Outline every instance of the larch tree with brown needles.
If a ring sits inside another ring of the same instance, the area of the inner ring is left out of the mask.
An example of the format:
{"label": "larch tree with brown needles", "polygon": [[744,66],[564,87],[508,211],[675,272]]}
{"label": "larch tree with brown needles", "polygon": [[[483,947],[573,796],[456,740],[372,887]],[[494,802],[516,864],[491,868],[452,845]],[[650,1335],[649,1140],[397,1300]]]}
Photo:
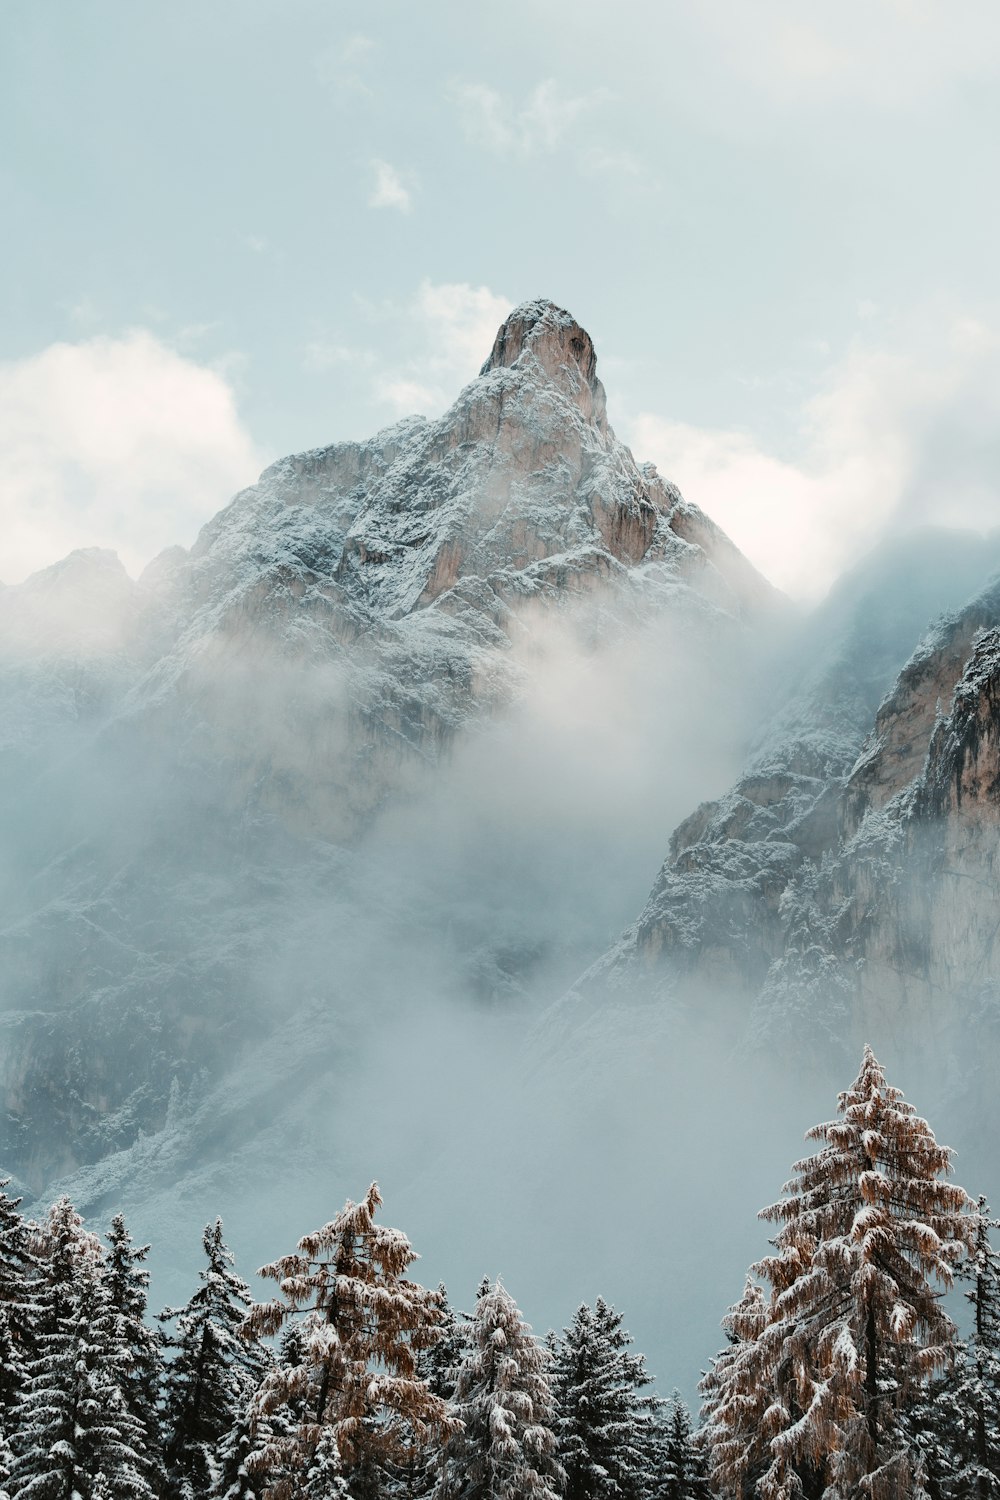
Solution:
{"label": "larch tree with brown needles", "polygon": [[255,1462],[271,1480],[264,1492],[271,1500],[291,1500],[322,1452],[328,1465],[332,1442],[353,1493],[367,1489],[371,1476],[387,1465],[411,1466],[427,1446],[442,1442],[456,1426],[447,1405],[418,1374],[417,1355],[440,1337],[440,1295],[408,1279],[405,1273],[417,1256],[402,1231],[374,1223],[382,1198],[374,1182],[360,1203],[349,1202],[331,1222],[300,1240],[297,1251],[262,1268],[259,1274],[277,1281],[281,1297],[253,1308],[246,1321],[247,1333],[258,1338],[295,1326],[297,1355],[293,1362],[280,1362],[267,1374],[253,1403],[262,1419],[284,1412],[296,1416],[288,1432],[261,1448]]}
{"label": "larch tree with brown needles", "polygon": [[859,1077],[839,1100],[840,1118],[810,1129],[806,1138],[823,1142],[817,1154],[796,1163],[781,1201],[761,1211],[761,1217],[780,1226],[772,1243],[775,1251],[752,1269],[771,1290],[765,1318],[731,1373],[728,1392],[729,1430],[717,1405],[712,1456],[713,1480],[723,1493],[755,1494],[763,1500],[896,1500],[923,1495],[919,1454],[907,1441],[899,1413],[954,1356],[955,1328],[941,1305],[942,1292],[952,1285],[954,1267],[970,1247],[974,1226],[971,1201],[963,1189],[945,1180],[953,1156],[886,1078],[870,1047],[866,1047]]}

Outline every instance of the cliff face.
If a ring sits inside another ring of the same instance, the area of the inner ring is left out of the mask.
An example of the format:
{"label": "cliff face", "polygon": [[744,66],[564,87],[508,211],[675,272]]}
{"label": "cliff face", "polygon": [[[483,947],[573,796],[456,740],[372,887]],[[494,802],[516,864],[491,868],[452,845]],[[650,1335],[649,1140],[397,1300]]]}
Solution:
{"label": "cliff face", "polygon": [[[410,417],[366,441],[316,449],[277,462],[205,527],[193,548],[163,553],[134,584],[110,555],[84,551],[0,597],[4,852],[0,865],[5,914],[0,943],[4,1164],[41,1190],[49,1176],[126,1151],[163,1127],[172,1080],[186,1098],[224,1080],[239,1050],[273,1034],[282,963],[301,993],[283,1003],[281,1025],[308,994],[353,986],[355,1012],[373,987],[367,955],[411,943],[413,890],[374,889],[363,848],[377,818],[427,785],[460,742],[521,698],[553,626],[626,662],[637,632],[652,619],[671,619],[690,660],[728,658],[732,672],[749,627],[781,606],[778,597],[714,525],[614,437],[589,335],[551,302],[528,302],[504,323],[482,371],[438,422]],[[501,963],[483,912],[466,935],[488,990],[516,985],[526,959],[513,938]],[[452,913],[431,914],[447,950]]]}
{"label": "cliff face", "polygon": [[667,859],[638,920],[562,1004],[563,1019],[593,1007],[601,995],[635,986],[656,994],[667,1007],[697,1006],[708,1023],[721,1020],[747,1043],[801,1058],[841,1051],[852,1056],[865,1038],[905,1056],[967,1062],[982,1038],[995,1058],[994,996],[1000,977],[996,899],[1000,832],[1000,586],[992,585],[936,624],[898,671],[891,670],[904,638],[918,639],[928,613],[997,563],[995,543],[970,542],[966,566],[960,566],[954,538],[946,561],[937,566],[936,539],[927,539],[923,563],[912,549],[860,591],[850,584],[811,623],[805,666],[791,676],[783,703],[740,780],[721,801],[702,806],[672,835]]}

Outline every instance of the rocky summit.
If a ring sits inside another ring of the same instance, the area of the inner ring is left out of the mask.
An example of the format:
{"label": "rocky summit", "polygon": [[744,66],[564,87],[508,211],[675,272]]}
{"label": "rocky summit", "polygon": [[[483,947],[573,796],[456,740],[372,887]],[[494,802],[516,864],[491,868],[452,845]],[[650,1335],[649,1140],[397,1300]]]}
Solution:
{"label": "rocky summit", "polygon": [[[313,987],[343,973],[372,912],[355,863],[374,822],[448,760],[460,738],[517,702],[532,678],[532,659],[556,620],[586,650],[619,649],[624,662],[650,620],[671,619],[690,661],[716,647],[732,671],[741,639],[781,608],[780,598],[709,518],[614,437],[591,339],[569,314],[545,300],[519,306],[502,325],[482,370],[438,421],[409,417],[365,441],[318,448],[277,462],[206,525],[192,548],[166,551],[133,583],[112,554],[84,550],[0,595],[5,908],[0,951],[3,992],[3,1164],[37,1192],[56,1176],[121,1157],[165,1128],[170,1098],[204,1099],[245,1047],[274,1031],[273,1006],[256,1003],[262,976],[293,941]],[[378,946],[406,923],[398,908],[380,918]],[[516,983],[522,959],[507,959],[502,983]],[[352,982],[363,996],[371,989],[371,973]]]}

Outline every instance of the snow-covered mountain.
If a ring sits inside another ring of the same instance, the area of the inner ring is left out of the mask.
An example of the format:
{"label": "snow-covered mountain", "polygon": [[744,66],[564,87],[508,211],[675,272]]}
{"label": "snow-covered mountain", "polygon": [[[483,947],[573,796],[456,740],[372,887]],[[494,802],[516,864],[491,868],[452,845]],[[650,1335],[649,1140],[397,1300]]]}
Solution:
{"label": "snow-covered mountain", "polygon": [[[205,527],[192,549],[165,552],[133,583],[112,554],[85,550],[0,595],[0,726],[6,835],[0,872],[5,914],[0,939],[4,1167],[43,1194],[53,1179],[109,1159],[120,1175],[164,1133],[173,1090],[169,1173],[179,1173],[177,1126],[183,1116],[191,1157],[208,1151],[204,1101],[213,1096],[216,1149],[246,1132],[245,1105],[225,1124],[219,1089],[251,1048],[302,1025],[302,1045],[259,1091],[295,1090],[296,1069],[333,1066],[316,1035],[332,1026],[338,1047],[396,978],[378,981],[372,951],[420,952],[439,988],[519,995],[540,940],[502,927],[486,899],[462,928],[449,895],[434,910],[433,876],[395,881],[403,853],[366,864],[372,829],[393,809],[420,800],[460,741],[524,699],[558,660],[600,659],[607,681],[622,678],[661,623],[669,621],[669,650],[697,677],[709,660],[735,695],[748,633],[781,610],[781,600],[714,524],[613,436],[590,338],[567,313],[542,300],[519,307],[503,325],[480,374],[439,421],[409,418],[365,441],[317,449],[277,462]],[[643,687],[667,682],[670,661],[654,666]]]}
{"label": "snow-covered mountain", "polygon": [[[661,1376],[685,1379],[717,1341],[717,1318],[756,1252],[753,1212],[769,1198],[822,1091],[852,1076],[861,1039],[960,1079],[970,1140],[995,1141],[996,980],[997,707],[1000,539],[925,533],[876,551],[808,617],[779,597],[705,515],[613,436],[590,338],[563,310],[535,301],[510,315],[479,375],[437,422],[411,417],[363,443],[336,444],[280,461],[206,526],[192,548],[166,551],[134,582],[110,553],[81,551],[0,596],[0,1168],[41,1201],[64,1189],[91,1215],[122,1207],[158,1247],[161,1295],[181,1297],[200,1226],[221,1211],[250,1268],[378,1175],[436,1275],[470,1291],[485,1269],[531,1285],[543,1319],[567,1321],[566,1294],[627,1300]],[[689,1224],[704,1221],[721,1178],[732,1214],[750,1227],[708,1249]],[[641,1213],[626,1257],[620,1229]]]}

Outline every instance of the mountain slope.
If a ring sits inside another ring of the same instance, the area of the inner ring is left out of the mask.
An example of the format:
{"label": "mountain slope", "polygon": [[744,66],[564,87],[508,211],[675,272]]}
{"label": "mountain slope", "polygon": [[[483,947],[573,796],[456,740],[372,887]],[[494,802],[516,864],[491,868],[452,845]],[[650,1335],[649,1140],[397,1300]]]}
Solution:
{"label": "mountain slope", "polygon": [[[644,651],[662,682],[673,658],[697,678],[713,670],[736,691],[750,626],[781,608],[779,598],[704,515],[628,452],[609,428],[592,342],[568,314],[544,301],[519,307],[503,325],[480,375],[436,423],[412,417],[363,442],[319,449],[278,462],[205,527],[192,549],[165,552],[134,585],[107,554],[80,553],[4,595],[0,683],[12,732],[5,748],[2,979],[4,1165],[41,1193],[52,1177],[133,1150],[164,1129],[172,1089],[193,1120],[245,1050],[262,1047],[320,1000],[336,1035],[330,1068],[350,1038],[383,1015],[406,967],[420,975],[414,1005],[431,993],[524,997],[533,972],[593,956],[591,905],[571,916],[572,931],[555,934],[535,921],[512,866],[456,922],[453,890],[435,904],[427,893],[455,840],[492,818],[489,788],[458,792],[448,766],[456,748],[512,712],[559,663],[598,660],[606,694]],[[413,840],[370,852],[371,839],[402,806],[429,807],[438,786],[451,788],[422,830],[425,870],[415,884],[397,880]],[[642,646],[659,620],[684,651]],[[676,747],[685,715],[666,710],[665,743]],[[468,810],[457,835],[447,822],[449,800]],[[478,849],[465,890],[492,864]],[[304,1042],[298,1063],[311,1077],[317,1050]],[[86,639],[77,630],[82,612],[95,622]],[[207,1149],[195,1130],[188,1151]]]}

